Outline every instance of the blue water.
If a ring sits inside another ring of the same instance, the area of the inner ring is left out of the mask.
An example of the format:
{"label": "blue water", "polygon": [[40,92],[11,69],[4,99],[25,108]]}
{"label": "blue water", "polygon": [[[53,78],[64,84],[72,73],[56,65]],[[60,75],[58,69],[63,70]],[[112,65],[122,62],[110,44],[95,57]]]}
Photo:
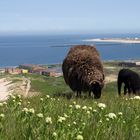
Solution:
{"label": "blue water", "polygon": [[96,45],[96,47],[100,53],[102,59],[105,60],[121,60],[140,59],[140,44],[129,44],[113,43],[89,42],[83,41],[83,40],[95,38],[122,37],[140,37],[140,34],[116,34],[112,35],[36,35],[30,36],[32,35],[22,36],[0,36],[0,67],[11,66],[16,66],[20,64],[44,64],[61,63],[66,55],[69,49],[72,45],[81,44],[87,44]]}

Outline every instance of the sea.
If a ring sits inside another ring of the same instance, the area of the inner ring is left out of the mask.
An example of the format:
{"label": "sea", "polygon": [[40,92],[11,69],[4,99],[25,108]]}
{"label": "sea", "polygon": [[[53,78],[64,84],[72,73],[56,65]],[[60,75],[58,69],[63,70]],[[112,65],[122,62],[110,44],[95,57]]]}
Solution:
{"label": "sea", "polygon": [[4,35],[0,35],[0,67],[4,67],[17,66],[21,64],[55,64],[62,63],[70,48],[74,45],[82,44],[95,45],[100,54],[102,60],[106,61],[127,60],[140,60],[140,44],[115,43],[99,42],[87,42],[86,40],[90,39],[99,38],[127,38],[125,37],[134,38],[140,38],[140,34],[90,34],[82,35],[84,34],[79,34],[77,35]]}

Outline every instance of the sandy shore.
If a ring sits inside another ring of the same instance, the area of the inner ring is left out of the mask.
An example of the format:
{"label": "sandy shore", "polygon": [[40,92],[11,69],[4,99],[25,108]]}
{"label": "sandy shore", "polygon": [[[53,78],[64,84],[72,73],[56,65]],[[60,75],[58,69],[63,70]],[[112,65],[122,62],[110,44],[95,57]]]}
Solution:
{"label": "sandy shore", "polygon": [[127,39],[88,39],[83,41],[92,42],[104,42],[117,43],[131,43],[129,44],[134,43],[136,44],[136,43],[140,44],[140,40],[135,40],[129,39],[131,40]]}
{"label": "sandy shore", "polygon": [[6,100],[8,96],[13,90],[9,88],[13,86],[14,85],[10,83],[13,81],[7,81],[6,78],[2,78],[1,80],[0,78],[0,101],[5,100]]}

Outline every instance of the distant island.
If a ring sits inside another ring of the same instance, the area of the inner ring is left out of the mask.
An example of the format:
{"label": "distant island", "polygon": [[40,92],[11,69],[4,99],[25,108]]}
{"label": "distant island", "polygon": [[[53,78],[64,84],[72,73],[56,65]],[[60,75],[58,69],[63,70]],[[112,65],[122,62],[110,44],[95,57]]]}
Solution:
{"label": "distant island", "polygon": [[83,41],[94,42],[105,42],[118,43],[139,43],[140,45],[140,38],[98,38],[94,39],[88,39]]}

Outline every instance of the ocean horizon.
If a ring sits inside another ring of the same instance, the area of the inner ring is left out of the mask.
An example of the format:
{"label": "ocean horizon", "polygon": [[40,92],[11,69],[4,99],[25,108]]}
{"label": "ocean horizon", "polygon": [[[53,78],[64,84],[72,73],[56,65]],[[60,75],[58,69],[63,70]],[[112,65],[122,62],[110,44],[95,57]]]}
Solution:
{"label": "ocean horizon", "polygon": [[140,44],[122,43],[101,42],[85,41],[89,39],[100,38],[128,38],[126,37],[132,38],[136,38],[134,37],[140,38],[140,34],[95,34],[83,35],[78,34],[80,35],[13,35],[15,36],[10,35],[4,36],[0,35],[0,67],[19,66],[17,65],[24,64],[58,64],[63,62],[63,60],[67,54],[71,46],[80,44],[95,45],[100,54],[102,60],[106,61],[113,60],[117,61],[122,60],[136,60],[140,59]]}

